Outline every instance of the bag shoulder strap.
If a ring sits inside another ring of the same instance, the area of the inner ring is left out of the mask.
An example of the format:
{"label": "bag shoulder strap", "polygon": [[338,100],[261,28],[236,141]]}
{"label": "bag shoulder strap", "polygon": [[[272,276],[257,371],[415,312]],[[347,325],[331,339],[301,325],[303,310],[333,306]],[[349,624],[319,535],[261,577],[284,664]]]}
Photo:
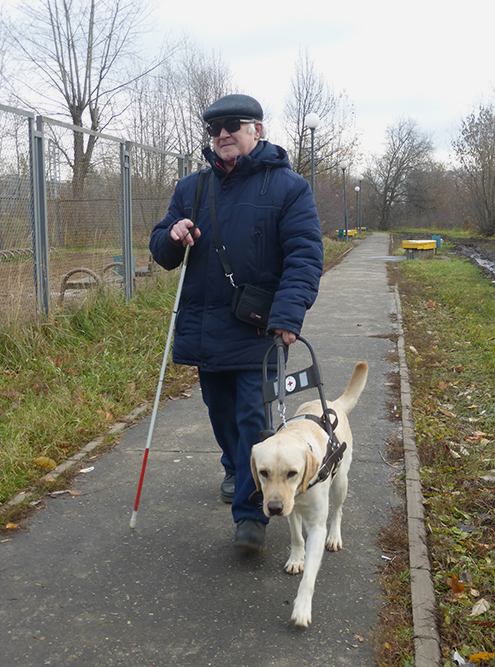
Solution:
{"label": "bag shoulder strap", "polygon": [[202,200],[207,178],[212,171],[211,169],[202,169],[199,173],[195,188],[193,204],[192,214],[191,218],[194,224],[193,231],[196,224],[197,219]]}
{"label": "bag shoulder strap", "polygon": [[230,281],[234,287],[236,286],[233,279],[233,272],[227,256],[226,251],[221,238],[217,222],[215,201],[214,196],[214,177],[211,175],[209,182],[209,209],[212,227],[212,231],[216,247],[225,275]]}

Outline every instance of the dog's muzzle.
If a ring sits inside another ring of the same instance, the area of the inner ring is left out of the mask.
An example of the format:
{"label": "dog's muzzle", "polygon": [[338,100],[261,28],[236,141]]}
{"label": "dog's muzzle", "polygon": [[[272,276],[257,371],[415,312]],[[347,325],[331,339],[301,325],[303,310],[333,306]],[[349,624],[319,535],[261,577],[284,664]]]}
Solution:
{"label": "dog's muzzle", "polygon": [[284,505],[283,502],[279,501],[271,501],[267,503],[267,509],[271,516],[278,516],[282,515],[284,509]]}

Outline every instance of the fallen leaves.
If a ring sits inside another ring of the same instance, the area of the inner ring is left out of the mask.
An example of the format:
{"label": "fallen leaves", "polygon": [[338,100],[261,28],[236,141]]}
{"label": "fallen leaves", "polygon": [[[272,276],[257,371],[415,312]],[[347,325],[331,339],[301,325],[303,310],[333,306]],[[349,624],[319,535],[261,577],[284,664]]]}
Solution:
{"label": "fallen leaves", "polygon": [[482,598],[473,605],[470,616],[475,617],[485,613],[490,609],[490,604],[486,599]]}
{"label": "fallen leaves", "polygon": [[480,444],[488,444],[489,441],[488,438],[493,438],[493,435],[485,432],[477,430],[473,432],[472,436],[465,436],[464,439],[470,441],[485,441]]}
{"label": "fallen leaves", "polygon": [[5,398],[10,400],[14,400],[18,398],[23,395],[16,389],[11,389],[13,390],[5,390],[0,393],[0,398]]}
{"label": "fallen leaves", "polygon": [[52,470],[57,467],[57,463],[52,459],[46,456],[42,456],[37,458],[33,461],[37,466],[45,468],[49,470]]}
{"label": "fallen leaves", "polygon": [[495,626],[495,621],[483,620],[473,620],[475,619],[471,620],[471,624],[485,627],[489,627],[494,628]]}
{"label": "fallen leaves", "polygon": [[105,421],[111,421],[115,419],[114,415],[113,414],[110,410],[103,410],[99,409],[98,408],[97,413],[105,419]]}
{"label": "fallen leaves", "polygon": [[470,660],[476,662],[489,660],[493,658],[495,658],[495,653],[481,652],[482,653],[472,654],[470,656]]}
{"label": "fallen leaves", "polygon": [[456,416],[456,414],[440,406],[438,409],[440,413],[450,418],[455,418]]}
{"label": "fallen leaves", "polygon": [[[447,579],[447,582],[452,591],[452,592],[455,596],[459,596],[463,593],[465,589],[463,585],[457,578],[455,575],[450,575],[452,576]],[[466,597],[465,594],[464,597]]]}
{"label": "fallen leaves", "polygon": [[[478,590],[471,587],[467,593],[464,586],[453,573],[447,580],[448,586],[450,587],[453,599],[458,600],[460,605],[470,604],[469,597],[477,598],[480,594]],[[489,627],[495,627],[495,622],[492,620],[479,620],[475,617],[481,616],[490,611],[490,604],[487,599],[481,598],[475,601],[471,608],[469,615],[470,622],[474,625]],[[470,661],[476,662],[491,659],[495,654],[482,653],[470,654]],[[457,652],[454,655],[454,660],[457,665],[463,665],[472,664],[471,662],[466,663],[462,657]],[[470,580],[469,575],[465,579]]]}
{"label": "fallen leaves", "polygon": [[51,498],[52,497],[57,497],[61,495],[67,494],[71,496],[72,497],[76,497],[80,495],[81,495],[82,491],[74,489],[66,489],[64,490],[54,491],[50,493]]}

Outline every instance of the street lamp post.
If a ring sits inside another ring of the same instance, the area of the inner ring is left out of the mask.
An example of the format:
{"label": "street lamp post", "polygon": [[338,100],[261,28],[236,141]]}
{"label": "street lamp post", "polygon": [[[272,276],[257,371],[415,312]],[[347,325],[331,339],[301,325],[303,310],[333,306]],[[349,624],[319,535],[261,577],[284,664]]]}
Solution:
{"label": "street lamp post", "polygon": [[359,183],[359,226],[358,224],[359,233],[361,233],[362,225],[362,185],[363,175],[358,173],[357,178],[357,179]]}
{"label": "street lamp post", "polygon": [[314,193],[314,132],[320,121],[319,116],[315,113],[309,113],[305,118],[305,125],[310,129],[311,133],[311,188]]}
{"label": "street lamp post", "polygon": [[345,240],[348,241],[348,224],[347,211],[346,188],[346,170],[348,165],[346,161],[342,161],[340,164],[340,168],[342,169],[343,175],[343,180],[344,202],[344,209],[345,231]]}
{"label": "street lamp post", "polygon": [[360,234],[359,215],[359,201],[360,187],[356,185],[355,189],[356,195],[356,229]]}

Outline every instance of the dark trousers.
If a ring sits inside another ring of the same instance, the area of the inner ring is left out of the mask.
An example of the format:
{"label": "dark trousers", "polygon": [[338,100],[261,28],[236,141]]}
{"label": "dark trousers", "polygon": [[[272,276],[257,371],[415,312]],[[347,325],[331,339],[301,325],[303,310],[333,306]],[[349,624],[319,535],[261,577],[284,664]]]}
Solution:
{"label": "dark trousers", "polygon": [[249,497],[256,489],[251,472],[250,461],[251,447],[259,441],[259,432],[265,428],[265,416],[261,390],[262,378],[262,371],[233,371],[211,372],[198,371],[203,398],[208,410],[215,437],[223,452],[221,460],[226,472],[235,475],[235,488],[232,511],[235,522],[247,518],[268,523],[268,518],[263,514],[260,502],[254,503],[249,501]]}

